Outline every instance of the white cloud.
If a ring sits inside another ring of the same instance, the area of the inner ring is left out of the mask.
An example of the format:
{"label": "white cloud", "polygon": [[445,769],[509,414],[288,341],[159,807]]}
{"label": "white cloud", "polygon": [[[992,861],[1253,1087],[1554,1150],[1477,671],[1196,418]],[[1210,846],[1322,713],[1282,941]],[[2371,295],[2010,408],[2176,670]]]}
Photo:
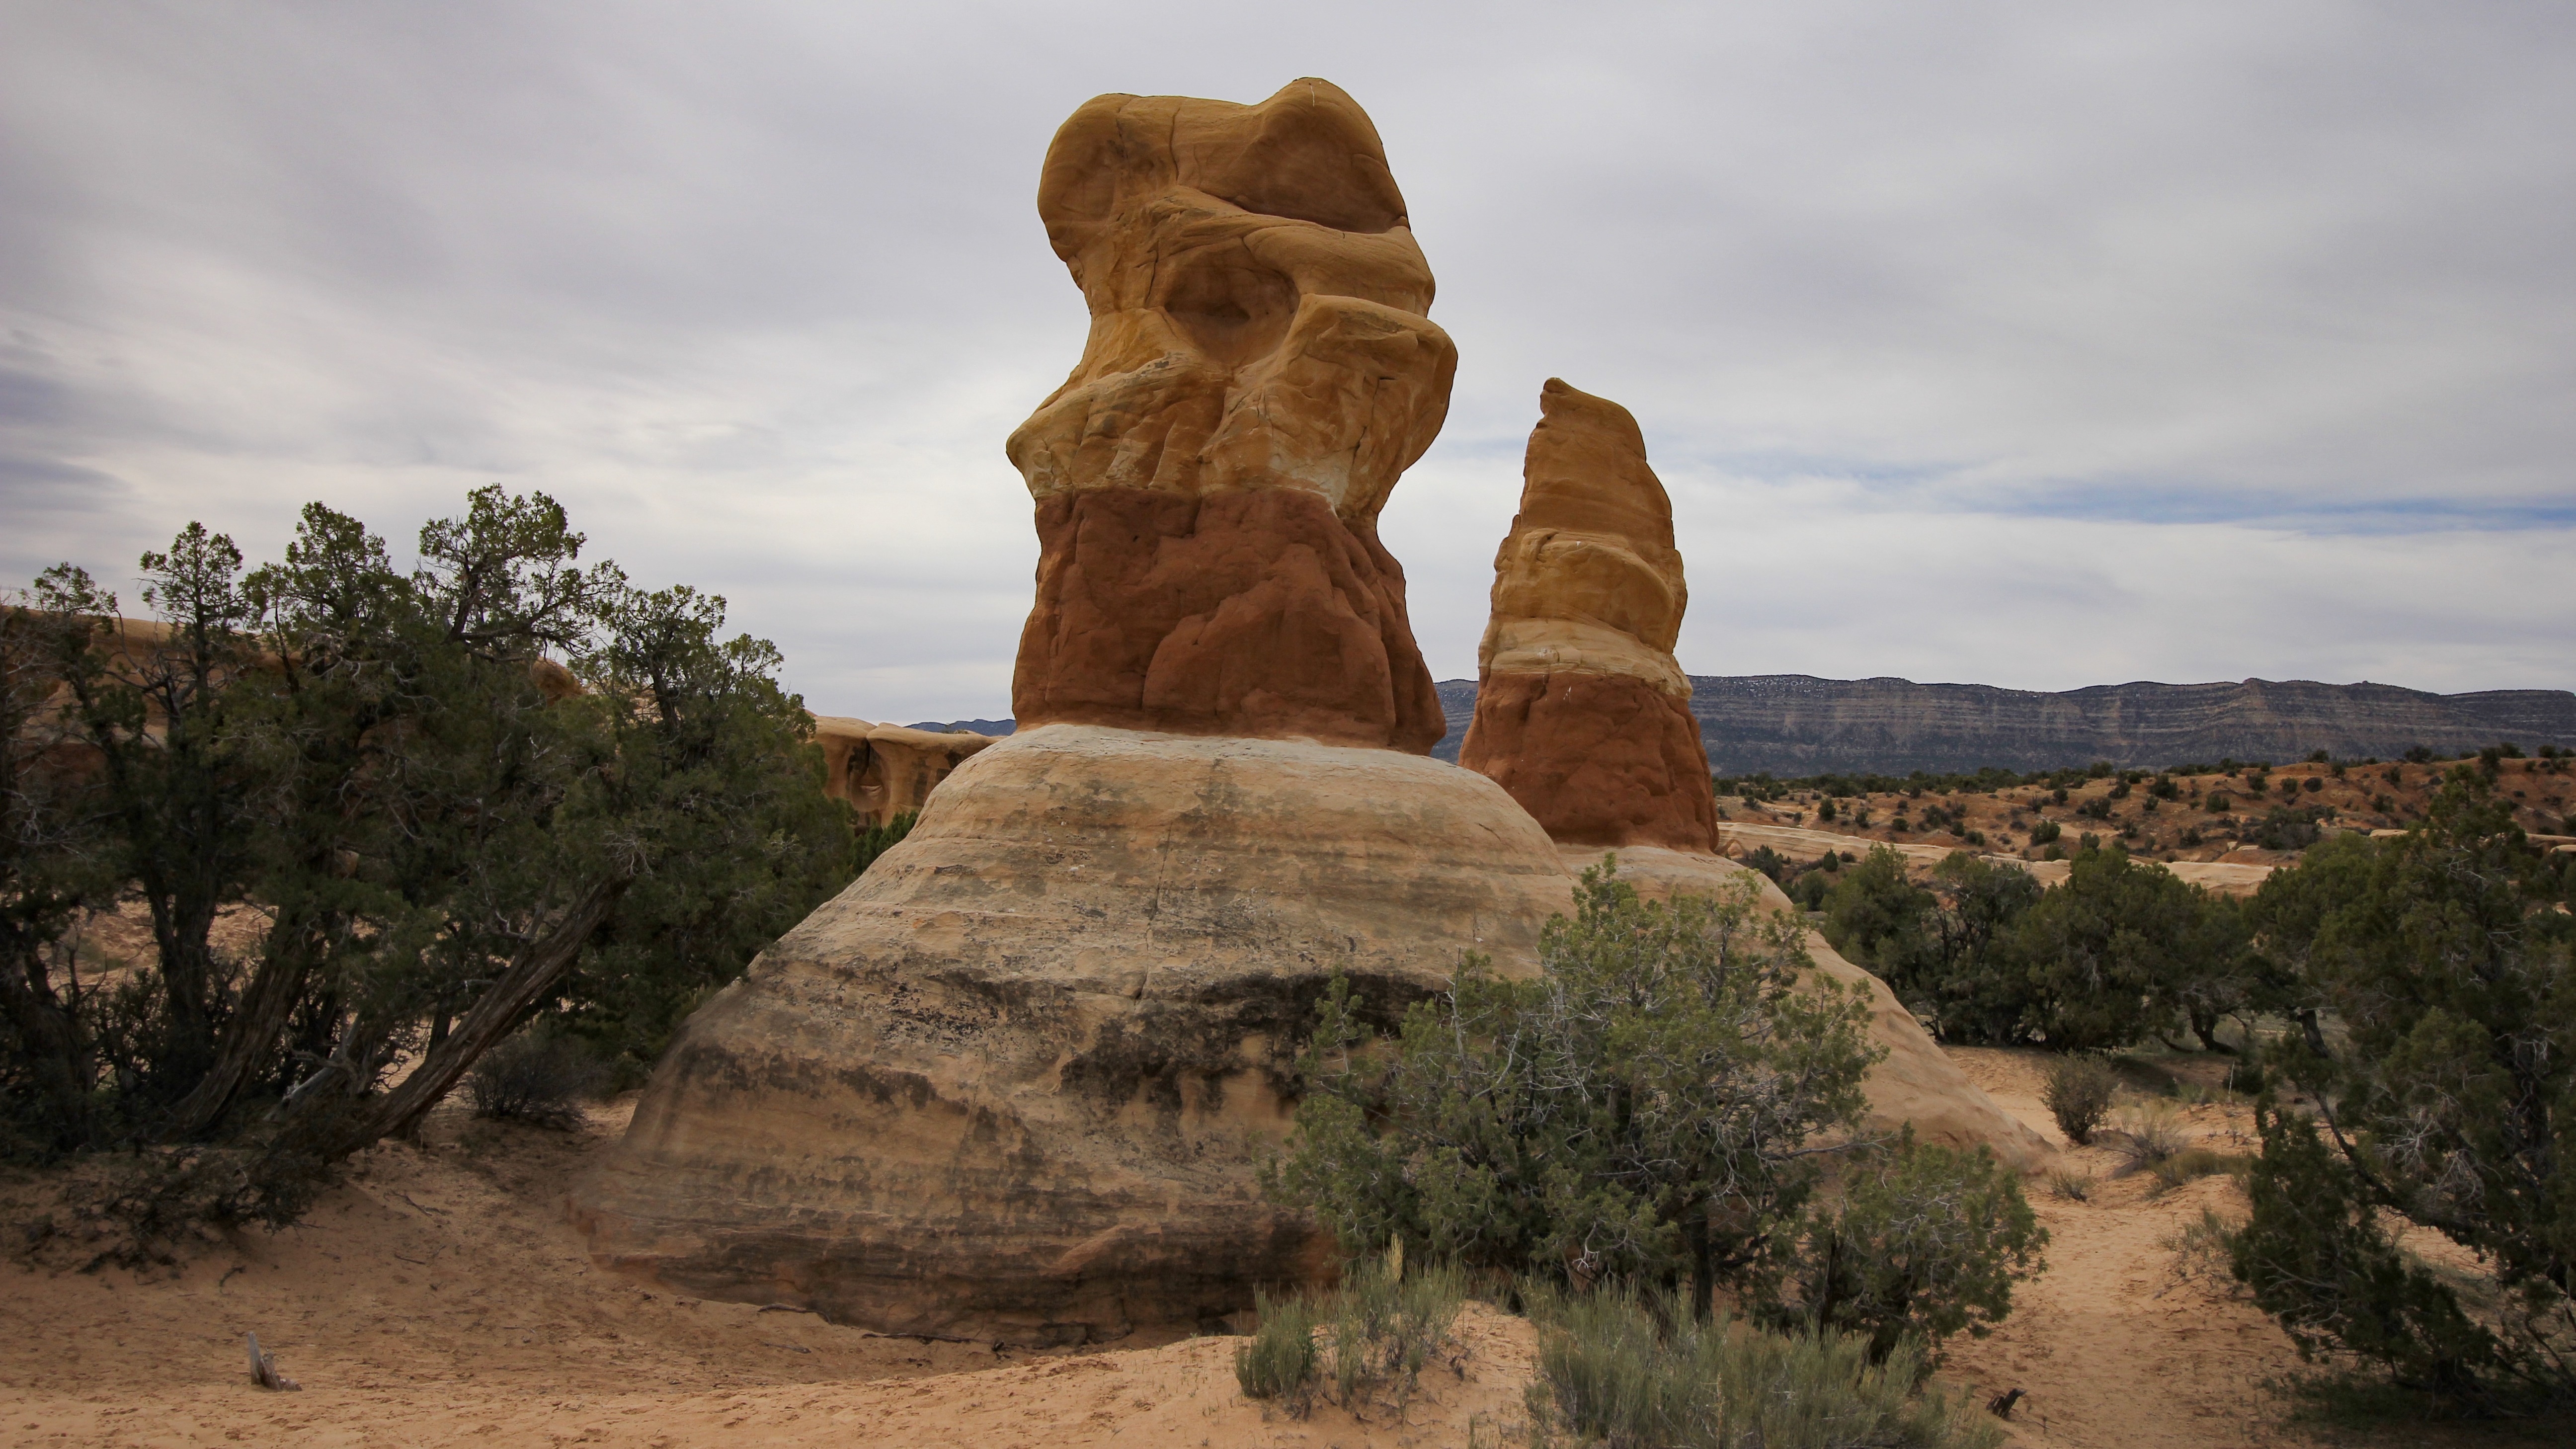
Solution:
{"label": "white cloud", "polygon": [[2576,518],[2576,290],[2564,270],[2576,195],[2576,19],[2559,7],[1851,5],[1212,11],[1203,6],[542,5],[522,0],[401,8],[276,4],[11,6],[0,89],[0,577],[73,556],[111,580],[189,516],[273,550],[304,499],[324,496],[398,538],[484,480],[549,489],[634,574],[722,591],[819,708],[904,719],[1001,713],[1035,550],[1000,439],[1076,359],[1083,317],[1029,200],[1052,128],[1088,94],[1117,88],[1257,99],[1296,74],[1330,75],[1370,107],[1387,141],[1464,356],[1450,428],[1385,518],[1435,670],[1467,674],[1540,380],[1553,373],[1632,407],[1675,494],[1698,599],[1683,656],[1699,672],[1883,673],[2054,688],[2135,678],[2370,677],[2436,689],[2567,685],[2562,567]]}

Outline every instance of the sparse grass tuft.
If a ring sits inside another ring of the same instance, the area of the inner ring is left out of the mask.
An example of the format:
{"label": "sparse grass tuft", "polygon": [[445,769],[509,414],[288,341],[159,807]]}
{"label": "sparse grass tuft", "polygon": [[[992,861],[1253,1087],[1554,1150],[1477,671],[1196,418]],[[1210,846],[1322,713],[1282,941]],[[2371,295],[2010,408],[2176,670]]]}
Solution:
{"label": "sparse grass tuft", "polygon": [[2157,1191],[2169,1191],[2197,1178],[2222,1174],[2243,1178],[2251,1172],[2254,1160],[2250,1155],[2222,1153],[2208,1148],[2193,1147],[2180,1150],[2152,1164],[2151,1169],[2159,1184]]}
{"label": "sparse grass tuft", "polygon": [[2089,1200],[2094,1179],[2090,1174],[2063,1168],[2050,1170],[2045,1180],[2046,1190],[2054,1197],[2064,1200],[2083,1202]]}
{"label": "sparse grass tuft", "polygon": [[2113,1128],[2121,1140],[2114,1147],[2121,1160],[2116,1177],[2154,1169],[2185,1150],[2189,1136],[2177,1109],[2168,1101],[2152,1100],[2121,1110]]}
{"label": "sparse grass tuft", "polygon": [[2063,1133],[2076,1145],[2089,1145],[2091,1135],[2109,1113],[2117,1080],[2109,1064],[2096,1056],[2068,1056],[2054,1060],[2047,1067],[2043,1101]]}
{"label": "sparse grass tuft", "polygon": [[1534,1287],[1528,1297],[1540,1327],[1539,1378],[1529,1391],[1534,1442],[1650,1446],[1660,1449],[1861,1449],[1991,1449],[2003,1439],[2001,1427],[1979,1419],[1967,1400],[1914,1391],[1924,1370],[1919,1344],[1906,1340],[1881,1365],[1870,1364],[1868,1340],[1860,1335],[1771,1333],[1721,1314],[1709,1323],[1695,1323],[1679,1304],[1607,1288],[1576,1297]]}
{"label": "sparse grass tuft", "polygon": [[2186,1224],[2160,1244],[2175,1254],[2171,1275],[2176,1283],[2190,1283],[2214,1294],[2242,1297],[2245,1291],[2235,1278],[2231,1266],[2231,1253],[2235,1230],[2212,1209],[2204,1208],[2199,1219]]}

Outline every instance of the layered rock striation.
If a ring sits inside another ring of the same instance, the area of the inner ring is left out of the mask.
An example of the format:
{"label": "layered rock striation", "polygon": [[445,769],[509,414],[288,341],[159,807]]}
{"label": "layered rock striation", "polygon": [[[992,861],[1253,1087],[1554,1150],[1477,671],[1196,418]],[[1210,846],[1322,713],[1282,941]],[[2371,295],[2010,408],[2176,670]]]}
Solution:
{"label": "layered rock striation", "polygon": [[1560,843],[1611,846],[1638,844],[1704,852],[1714,849],[1715,809],[1708,766],[1688,704],[1691,685],[1672,655],[1688,597],[1667,494],[1647,462],[1642,432],[1626,409],[1551,378],[1541,392],[1541,418],[1527,445],[1521,506],[1497,555],[1490,622],[1479,650],[1479,694],[1458,762],[1500,782]]}
{"label": "layered rock striation", "polygon": [[1406,616],[1403,572],[1379,541],[1375,521],[1398,476],[1428,447],[1444,420],[1457,353],[1427,314],[1435,288],[1373,125],[1354,100],[1327,82],[1307,79],[1254,106],[1173,97],[1100,96],[1059,130],[1043,169],[1038,203],[1051,242],[1081,288],[1093,322],[1080,364],[1007,442],[1034,499],[1042,556],[1013,686],[1018,724],[1089,723],[1207,735],[1286,737],[1426,752],[1446,727]]}
{"label": "layered rock striation", "polygon": [[[2418,744],[2448,758],[2506,739],[2528,750],[2544,744],[2576,748],[2576,693],[2564,690],[2498,690],[2446,695],[2382,684],[2260,680],[2177,685],[2141,682],[2051,693],[1962,684],[1919,684],[1902,679],[1836,680],[1798,675],[1691,677],[1692,702],[1713,768],[1721,775],[1850,773],[1965,772],[1989,766],[2035,771],[2105,761],[2126,769],[2225,760],[2285,762],[2324,748],[2338,758],[2397,757]],[[1433,754],[1454,760],[1477,708],[1477,681],[1459,679],[1437,684],[1449,732]]]}
{"label": "layered rock striation", "polygon": [[1292,1056],[1326,980],[1337,969],[1388,1013],[1439,988],[1468,948],[1527,970],[1541,921],[1568,906],[1568,881],[1542,831],[1494,784],[1436,761],[1394,752],[1054,724],[1020,732],[967,759],[940,788],[909,836],[690,1020],[656,1072],[625,1139],[575,1203],[597,1259],[704,1295],[798,1305],[885,1332],[1052,1345],[1112,1339],[1140,1326],[1200,1326],[1249,1305],[1254,1287],[1328,1275],[1332,1245],[1306,1218],[1263,1202],[1252,1169],[1288,1130]]}

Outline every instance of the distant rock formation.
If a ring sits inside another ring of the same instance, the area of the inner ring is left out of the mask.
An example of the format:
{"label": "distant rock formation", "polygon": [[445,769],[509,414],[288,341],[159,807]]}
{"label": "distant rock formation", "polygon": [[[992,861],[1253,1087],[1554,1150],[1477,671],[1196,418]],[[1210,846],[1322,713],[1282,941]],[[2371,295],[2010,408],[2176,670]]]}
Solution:
{"label": "distant rock formation", "polygon": [[931,731],[913,727],[874,723],[859,718],[816,716],[815,741],[825,751],[827,795],[850,802],[862,826],[882,827],[902,813],[919,812],[935,787],[964,760],[993,743],[990,737],[972,733]]}
{"label": "distant rock formation", "polygon": [[1291,738],[1427,752],[1443,729],[1437,700],[1408,625],[1402,571],[1378,540],[1375,519],[1395,482],[1440,431],[1456,362],[1454,344],[1426,315],[1435,288],[1371,121],[1329,82],[1301,79],[1255,107],[1173,97],[1102,96],[1083,106],[1059,131],[1043,168],[1038,204],[1052,244],[1082,290],[1093,320],[1083,357],[1065,384],[1010,436],[1007,450],[1036,500],[1041,562],[1013,685],[1019,727],[1076,722],[1202,735]]}
{"label": "distant rock formation", "polygon": [[1708,766],[1688,703],[1691,687],[1672,654],[1688,598],[1668,497],[1647,462],[1642,432],[1627,409],[1551,378],[1541,391],[1541,419],[1528,441],[1521,506],[1497,555],[1489,625],[1479,651],[1481,690],[1457,761],[1501,783],[1560,843],[1607,846],[1645,844],[1706,853],[1714,848],[1715,811]]}
{"label": "distant rock formation", "polygon": [[[1625,408],[1551,379],[1541,391],[1541,418],[1528,445],[1521,507],[1497,556],[1490,623],[1479,654],[1482,683],[1459,762],[1501,783],[1550,834],[1571,875],[1598,863],[1615,846],[1619,876],[1647,900],[1750,890],[1762,909],[1793,915],[1788,897],[1761,875],[1720,856],[1710,772],[1686,704],[1690,689],[1671,653],[1688,603],[1682,560],[1675,547],[1669,498],[1646,462],[1642,432]],[[1870,1130],[1893,1133],[1910,1122],[1921,1138],[1952,1147],[1988,1146],[2016,1167],[2034,1167],[2051,1153],[2048,1143],[1995,1106],[1944,1054],[1883,982],[1842,958],[1810,929],[1803,942],[1821,974],[1864,991],[1872,1039],[1887,1053],[1866,1079]]]}
{"label": "distant rock formation", "polygon": [[[1970,771],[1988,765],[2027,771],[2106,761],[2127,769],[2227,759],[2287,762],[2323,748],[2338,758],[2395,757],[2418,744],[2450,757],[2505,739],[2531,750],[2544,743],[2576,748],[2576,694],[2563,690],[2505,690],[2442,695],[2385,684],[2263,680],[2183,685],[2135,683],[2052,693],[1885,678],[1855,681],[1779,676],[1691,676],[1692,702],[1711,765],[1720,775]],[[1455,759],[1476,708],[1476,683],[1452,679],[1437,686],[1449,732],[1433,755]]]}
{"label": "distant rock formation", "polygon": [[1016,732],[965,759],[928,800],[909,836],[688,1021],[644,1093],[628,1135],[574,1202],[597,1260],[712,1296],[793,1304],[886,1332],[1052,1345],[1113,1339],[1139,1326],[1204,1326],[1251,1305],[1254,1288],[1329,1276],[1334,1247],[1312,1219],[1264,1201],[1254,1171],[1290,1126],[1296,1042],[1332,972],[1346,972],[1381,1021],[1439,988],[1471,948],[1511,973],[1534,972],[1541,923],[1570,904],[1570,882],[1546,833],[1492,780],[1420,756],[1440,730],[1437,702],[1403,613],[1402,576],[1373,531],[1386,491],[1439,428],[1452,369],[1449,341],[1421,315],[1432,288],[1367,116],[1330,84],[1300,80],[1259,106],[1112,95],[1085,105],[1055,139],[1040,207],[1095,316],[1082,368],[1010,442],[1037,504],[1040,576],[1015,683]]}
{"label": "distant rock formation", "polygon": [[915,722],[910,728],[942,733],[959,732],[978,734],[991,738],[999,738],[1016,732],[1016,721],[1009,719],[994,720],[982,719],[965,719],[967,720]]}

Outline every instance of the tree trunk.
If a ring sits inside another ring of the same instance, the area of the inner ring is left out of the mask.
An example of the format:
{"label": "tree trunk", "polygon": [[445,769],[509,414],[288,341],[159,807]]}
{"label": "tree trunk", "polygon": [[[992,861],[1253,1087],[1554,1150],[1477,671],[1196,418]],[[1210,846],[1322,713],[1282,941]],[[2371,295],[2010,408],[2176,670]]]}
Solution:
{"label": "tree trunk", "polygon": [[343,1156],[406,1130],[447,1095],[482,1054],[509,1034],[570,970],[584,945],[609,915],[628,883],[620,876],[595,883],[543,937],[524,948],[518,959],[494,982],[403,1082],[362,1112],[331,1147],[330,1156]]}
{"label": "tree trunk", "polygon": [[95,1072],[75,1018],[53,991],[38,948],[13,941],[11,955],[21,958],[0,971],[0,1008],[18,1037],[40,1093],[51,1106],[55,1121],[44,1126],[54,1148],[69,1150],[86,1144],[90,1086]]}
{"label": "tree trunk", "polygon": [[270,1054],[287,1028],[318,953],[313,949],[316,933],[299,920],[292,925],[282,920],[271,936],[271,944],[251,984],[221,1033],[212,1066],[193,1090],[175,1106],[162,1135],[165,1141],[197,1138],[217,1122],[249,1080],[253,1069]]}

